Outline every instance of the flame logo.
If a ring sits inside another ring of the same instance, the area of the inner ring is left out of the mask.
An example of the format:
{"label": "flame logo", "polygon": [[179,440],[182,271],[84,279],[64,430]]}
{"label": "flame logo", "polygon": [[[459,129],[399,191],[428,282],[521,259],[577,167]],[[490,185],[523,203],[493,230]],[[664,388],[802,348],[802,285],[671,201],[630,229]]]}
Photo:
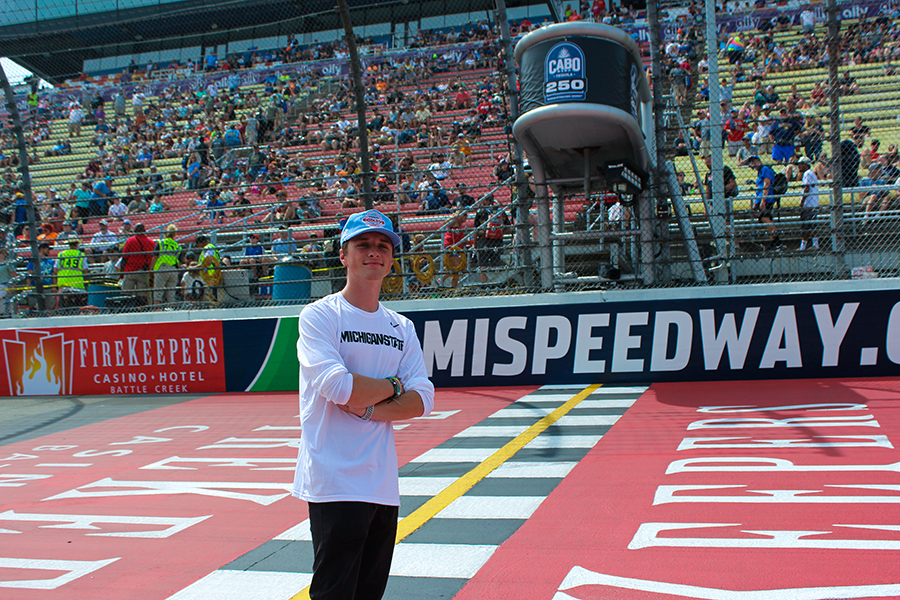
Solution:
{"label": "flame logo", "polygon": [[52,334],[46,331],[16,330],[16,339],[4,339],[3,343],[9,387],[9,396],[34,395],[63,395],[72,393],[72,380],[74,352],[74,341],[65,341],[64,334]]}

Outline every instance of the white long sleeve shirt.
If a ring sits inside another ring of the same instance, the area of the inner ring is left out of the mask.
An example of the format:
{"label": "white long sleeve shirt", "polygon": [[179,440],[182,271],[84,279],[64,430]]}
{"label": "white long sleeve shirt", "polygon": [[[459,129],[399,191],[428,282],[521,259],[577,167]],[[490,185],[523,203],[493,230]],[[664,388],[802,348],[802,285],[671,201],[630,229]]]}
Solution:
{"label": "white long sleeve shirt", "polygon": [[298,357],[300,368],[299,395],[302,433],[293,489],[293,495],[310,502],[360,501],[385,505],[399,506],[398,466],[392,422],[365,421],[338,408],[349,401],[353,384],[353,373],[375,378],[400,377],[406,391],[417,391],[422,398],[425,416],[431,412],[434,402],[434,387],[427,377],[421,348],[412,322],[380,304],[376,312],[370,313],[354,307],[338,292],[305,307],[299,319]]}

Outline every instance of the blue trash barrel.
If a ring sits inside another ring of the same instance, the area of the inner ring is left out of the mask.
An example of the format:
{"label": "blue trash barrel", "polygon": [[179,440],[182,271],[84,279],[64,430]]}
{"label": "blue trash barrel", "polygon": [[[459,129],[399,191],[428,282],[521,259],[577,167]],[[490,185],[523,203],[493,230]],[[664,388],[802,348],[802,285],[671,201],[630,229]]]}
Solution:
{"label": "blue trash barrel", "polygon": [[274,269],[272,299],[277,301],[282,300],[296,300],[309,299],[311,294],[311,284],[312,272],[309,266],[295,263],[278,263]]}
{"label": "blue trash barrel", "polygon": [[111,282],[87,282],[88,304],[99,308],[106,308],[106,299],[119,296],[121,292],[120,288],[115,284]]}

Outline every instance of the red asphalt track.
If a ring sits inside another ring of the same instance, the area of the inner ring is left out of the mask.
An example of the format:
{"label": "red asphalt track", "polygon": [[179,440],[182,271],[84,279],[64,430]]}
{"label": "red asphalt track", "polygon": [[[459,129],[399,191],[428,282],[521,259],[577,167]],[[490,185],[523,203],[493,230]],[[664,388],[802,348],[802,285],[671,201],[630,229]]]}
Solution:
{"label": "red asphalt track", "polygon": [[[900,598],[900,467],[900,379],[866,379],[656,384],[652,385],[456,595],[456,600],[610,600],[692,598],[735,600],[814,600],[830,598]],[[4,600],[118,600],[122,598],[162,600],[306,519],[305,504],[284,496],[293,476],[297,419],[295,394],[218,394],[0,447],[0,597]],[[534,387],[439,389],[435,408],[447,417],[417,421],[396,433],[400,464],[407,462],[533,391]],[[71,514],[104,518],[85,518],[73,529]],[[58,578],[70,571],[83,574],[67,582]]]}

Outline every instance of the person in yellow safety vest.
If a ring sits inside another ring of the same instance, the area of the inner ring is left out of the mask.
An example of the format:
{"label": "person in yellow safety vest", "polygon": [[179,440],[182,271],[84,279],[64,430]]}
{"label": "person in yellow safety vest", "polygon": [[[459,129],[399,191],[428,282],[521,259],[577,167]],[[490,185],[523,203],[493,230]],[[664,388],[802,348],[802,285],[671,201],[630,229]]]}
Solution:
{"label": "person in yellow safety vest", "polygon": [[204,235],[200,235],[196,237],[195,246],[202,249],[199,255],[198,260],[200,267],[200,275],[206,287],[206,300],[216,302],[217,300],[217,287],[221,285],[222,279],[220,268],[221,263],[219,254],[214,244],[210,243],[208,236]]}
{"label": "person in yellow safety vest", "polygon": [[29,92],[27,95],[27,102],[28,108],[32,116],[36,115],[37,113],[39,102],[39,97],[37,92]]}
{"label": "person in yellow safety vest", "polygon": [[165,304],[175,302],[175,292],[178,286],[178,270],[179,256],[182,251],[181,245],[174,239],[177,231],[176,225],[168,224],[165,236],[160,238],[157,244],[154,261],[152,267],[154,274],[153,304]]}
{"label": "person in yellow safety vest", "polygon": [[59,253],[57,257],[57,285],[61,294],[60,307],[84,306],[87,302],[87,297],[85,291],[85,285],[84,274],[87,268],[87,259],[85,253],[78,248],[79,238],[70,238],[68,242],[69,248]]}

